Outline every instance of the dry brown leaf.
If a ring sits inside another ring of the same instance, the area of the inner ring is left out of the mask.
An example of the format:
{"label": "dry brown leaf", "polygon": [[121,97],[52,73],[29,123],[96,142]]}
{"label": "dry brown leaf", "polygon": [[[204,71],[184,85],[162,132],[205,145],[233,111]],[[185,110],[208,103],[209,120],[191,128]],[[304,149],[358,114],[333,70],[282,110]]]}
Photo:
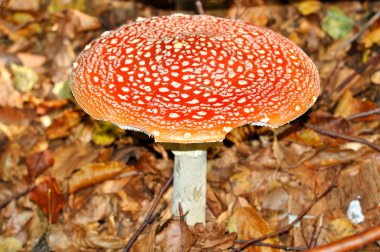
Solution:
{"label": "dry brown leaf", "polygon": [[327,237],[328,241],[330,242],[355,234],[357,231],[355,227],[349,219],[345,218],[338,218],[333,220],[328,224],[327,229],[328,232]]}
{"label": "dry brown leaf", "polygon": [[67,178],[71,177],[73,171],[92,162],[97,158],[99,150],[95,148],[91,145],[77,141],[75,142],[71,142],[67,145],[61,146],[54,150],[53,154],[55,161],[53,166],[49,171],[52,175],[59,183],[63,185],[67,184]]}
{"label": "dry brown leaf", "polygon": [[[238,207],[233,213],[228,223],[228,228],[229,232],[236,232],[239,239],[247,240],[259,237],[269,232],[269,226],[265,221],[254,208],[250,207]],[[248,252],[267,252],[278,251],[280,250],[267,247],[254,247],[254,246],[247,249]],[[263,242],[278,244],[278,242],[273,239],[268,239]]]}
{"label": "dry brown leaf", "polygon": [[107,163],[93,163],[83,166],[78,172],[74,173],[69,182],[69,193],[74,193],[82,189],[96,184],[107,180],[113,178],[122,173],[134,170],[134,166],[128,166],[124,163],[120,162],[111,162]]}
{"label": "dry brown leaf", "polygon": [[287,192],[281,185],[276,185],[278,186],[275,186],[263,196],[263,198],[262,207],[265,209],[276,210],[280,211],[286,209],[287,207],[289,196]]}
{"label": "dry brown leaf", "polygon": [[21,61],[24,66],[30,68],[34,68],[41,67],[46,61],[46,57],[42,55],[33,54],[27,53],[17,53],[17,56]]}
{"label": "dry brown leaf", "polygon": [[51,140],[66,137],[72,134],[71,129],[71,128],[75,126],[79,123],[81,119],[81,115],[80,113],[73,110],[65,110],[64,112],[60,114],[57,118],[55,118],[50,126],[46,129],[46,133],[49,140]]}
{"label": "dry brown leaf", "polygon": [[40,5],[40,1],[38,0],[30,0],[26,1],[22,0],[10,0],[6,2],[6,9],[16,11],[38,11]]}
{"label": "dry brown leaf", "polygon": [[223,209],[221,202],[219,200],[216,195],[211,186],[207,183],[206,195],[207,201],[207,205],[208,207],[214,215],[214,216],[218,216],[222,213]]}
{"label": "dry brown leaf", "polygon": [[84,251],[88,251],[90,249],[121,249],[124,243],[123,239],[117,236],[113,235],[109,235],[105,233],[100,233],[95,229],[82,225],[76,225],[73,229],[73,238],[75,245],[79,248]]}
{"label": "dry brown leaf", "polygon": [[68,100],[64,99],[59,99],[61,100],[49,100],[43,101],[37,104],[36,113],[39,115],[43,115],[47,113],[48,111],[61,108],[66,105],[68,104]]}
{"label": "dry brown leaf", "polygon": [[75,9],[70,9],[69,11],[69,15],[76,28],[78,32],[88,31],[91,30],[95,30],[101,27],[101,24],[98,18],[89,15],[79,11]]}
{"label": "dry brown leaf", "polygon": [[180,219],[170,219],[161,225],[157,224],[150,228],[148,233],[142,236],[140,239],[132,249],[132,251],[137,252],[152,252],[156,251],[175,252],[179,252],[181,247],[181,238],[183,242],[183,251],[188,251],[194,243],[196,238],[192,233],[190,229],[184,221],[181,231]]}
{"label": "dry brown leaf", "polygon": [[233,190],[236,195],[240,195],[249,193],[253,190],[252,185],[252,171],[249,169],[245,169],[238,173],[237,173],[230,177],[230,181],[233,188]]}
{"label": "dry brown leaf", "polygon": [[[367,111],[377,108],[376,104],[371,101],[367,100],[361,100],[354,97],[351,91],[348,90],[343,94],[336,107],[334,112],[334,116],[337,117],[339,116],[346,117],[350,115]],[[359,119],[361,120],[365,120],[364,119],[368,121],[373,120],[375,119],[376,115],[372,115],[364,118]]]}
{"label": "dry brown leaf", "polygon": [[0,91],[1,89],[0,96],[0,106],[4,106],[4,107],[8,106],[11,107],[18,107],[18,108],[22,107],[22,101],[20,95],[20,94],[13,86],[11,78],[11,74],[9,72],[4,66],[0,64]]}
{"label": "dry brown leaf", "polygon": [[32,191],[30,195],[30,199],[38,205],[48,219],[49,222],[56,223],[58,220],[59,213],[66,204],[66,199],[63,193],[59,187],[56,181],[53,177],[47,176],[36,181],[36,187]]}
{"label": "dry brown leaf", "polygon": [[377,85],[380,85],[380,71],[377,71],[371,75],[371,82]]}
{"label": "dry brown leaf", "polygon": [[26,158],[25,163],[27,167],[30,180],[33,181],[36,177],[42,173],[47,169],[53,166],[54,163],[54,159],[50,151],[48,150],[42,152],[36,153],[34,153],[30,155]]}
{"label": "dry brown leaf", "polygon": [[216,223],[208,222],[205,227],[203,224],[197,223],[192,229],[196,237],[196,243],[192,246],[190,251],[225,251],[232,246],[237,238],[237,233],[228,233],[225,226]]}

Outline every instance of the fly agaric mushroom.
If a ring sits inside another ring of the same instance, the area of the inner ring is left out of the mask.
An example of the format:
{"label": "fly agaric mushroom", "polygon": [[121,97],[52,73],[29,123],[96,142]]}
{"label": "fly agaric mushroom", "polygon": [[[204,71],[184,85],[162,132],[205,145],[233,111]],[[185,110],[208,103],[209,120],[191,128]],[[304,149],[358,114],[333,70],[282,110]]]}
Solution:
{"label": "fly agaric mushroom", "polygon": [[178,203],[180,202],[184,212],[188,211],[186,222],[191,225],[197,222],[205,222],[206,198],[206,152],[205,143],[222,141],[227,133],[236,127],[250,123],[261,126],[278,127],[302,115],[316,100],[319,93],[319,78],[317,70],[310,58],[296,45],[273,31],[240,21],[201,15],[173,15],[139,20],[136,23],[125,25],[115,30],[103,33],[101,37],[88,44],[75,63],[70,82],[73,93],[78,103],[87,113],[97,119],[111,122],[125,129],[142,131],[154,137],[157,142],[179,143],[179,147],[174,152],[174,191],[172,209],[173,213],[178,216]]}

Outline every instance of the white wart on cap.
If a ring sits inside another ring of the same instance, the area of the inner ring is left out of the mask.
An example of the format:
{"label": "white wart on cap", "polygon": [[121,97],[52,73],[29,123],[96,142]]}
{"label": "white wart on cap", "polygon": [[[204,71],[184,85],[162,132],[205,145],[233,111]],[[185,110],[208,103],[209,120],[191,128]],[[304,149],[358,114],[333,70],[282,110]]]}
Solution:
{"label": "white wart on cap", "polygon": [[158,142],[169,142],[184,143],[222,141],[228,131],[236,127],[250,123],[278,127],[300,116],[314,103],[319,93],[319,78],[317,70],[310,58],[296,45],[273,31],[240,21],[207,16],[173,15],[174,16],[155,17],[124,26],[106,33],[88,45],[76,61],[70,82],[73,93],[77,101],[87,113],[98,119],[108,121],[127,128],[135,128],[153,135]]}

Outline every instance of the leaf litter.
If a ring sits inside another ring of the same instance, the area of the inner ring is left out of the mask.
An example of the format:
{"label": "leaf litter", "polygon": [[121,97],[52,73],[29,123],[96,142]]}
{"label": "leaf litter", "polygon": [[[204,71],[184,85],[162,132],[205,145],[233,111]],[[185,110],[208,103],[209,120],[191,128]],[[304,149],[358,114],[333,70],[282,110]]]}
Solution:
{"label": "leaf litter", "polygon": [[[170,214],[171,187],[163,193],[152,216],[132,247],[132,251],[227,251],[233,248],[237,249],[244,241],[264,236],[285,227],[295,219],[315,197],[326,189],[338,170],[342,168],[336,187],[317,202],[303,218],[286,232],[250,246],[246,251],[278,251],[282,249],[294,250],[325,244],[367,229],[380,223],[380,154],[360,139],[380,146],[379,114],[375,111],[380,107],[379,74],[379,42],[380,19],[372,20],[380,9],[380,1],[292,1],[286,5],[278,1],[235,1],[229,6],[220,4],[220,8],[205,9],[207,14],[240,19],[249,22],[268,27],[288,37],[305,50],[314,60],[320,73],[323,91],[315,106],[305,115],[295,122],[275,130],[263,127],[244,126],[229,132],[223,145],[209,149],[207,197],[207,223],[190,227]],[[4,1],[0,14],[0,251],[32,250],[41,249],[59,251],[121,251],[145,219],[149,209],[171,174],[173,165],[172,154],[143,134],[122,131],[109,124],[93,120],[78,107],[70,93],[67,80],[71,72],[71,65],[84,46],[104,31],[132,21],[137,16],[167,15],[176,12],[158,3],[155,7],[130,1],[51,1],[46,5],[36,0],[26,1]],[[365,220],[355,224],[347,217],[347,210],[352,200],[359,200]],[[307,125],[327,130],[336,136],[324,134]],[[371,243],[366,249],[378,250],[377,245]],[[340,135],[348,136],[350,140],[339,138]],[[360,115],[371,111],[375,112],[368,115]]]}

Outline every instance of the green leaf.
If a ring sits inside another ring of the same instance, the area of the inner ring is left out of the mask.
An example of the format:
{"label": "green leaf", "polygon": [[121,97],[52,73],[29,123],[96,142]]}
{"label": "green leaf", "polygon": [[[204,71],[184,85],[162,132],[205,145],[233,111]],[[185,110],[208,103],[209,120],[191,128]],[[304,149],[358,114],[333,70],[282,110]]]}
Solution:
{"label": "green leaf", "polygon": [[328,10],[327,13],[322,22],[322,29],[331,36],[331,37],[335,39],[342,38],[346,37],[351,31],[354,25],[353,21],[350,17],[346,16],[344,12],[339,9],[334,7]]}
{"label": "green leaf", "polygon": [[67,81],[62,81],[55,83],[52,91],[55,96],[60,99],[72,99],[73,97],[71,92],[70,87]]}
{"label": "green leaf", "polygon": [[92,139],[95,144],[102,146],[106,146],[111,144],[115,141],[117,137],[120,137],[123,133],[124,135],[124,131],[116,126],[110,123],[101,121],[96,121],[95,123],[95,127],[93,133]]}
{"label": "green leaf", "polygon": [[19,91],[23,92],[27,92],[31,90],[36,83],[38,79],[38,77],[36,73],[31,69],[26,67],[14,64],[11,64],[11,70],[13,74],[14,78],[13,79],[13,84],[15,88]]}

